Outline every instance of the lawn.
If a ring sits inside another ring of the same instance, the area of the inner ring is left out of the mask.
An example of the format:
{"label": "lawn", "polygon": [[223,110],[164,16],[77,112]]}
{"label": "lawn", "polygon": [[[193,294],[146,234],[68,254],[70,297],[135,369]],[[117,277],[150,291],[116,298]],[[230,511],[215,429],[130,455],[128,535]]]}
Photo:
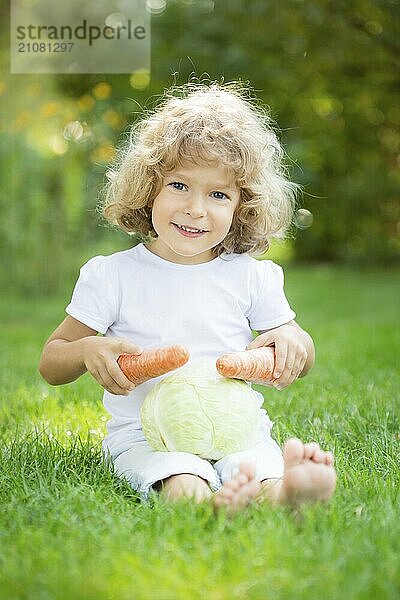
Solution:
{"label": "lawn", "polygon": [[286,290],[300,324],[314,336],[318,361],[309,376],[281,392],[265,389],[265,406],[275,424],[273,433],[280,444],[291,435],[318,442],[335,453],[338,476],[338,490],[329,504],[312,506],[295,515],[285,508],[251,507],[233,519],[221,514],[215,517],[208,506],[194,506],[188,503],[166,506],[157,500],[151,505],[141,505],[127,483],[118,480],[101,462],[100,445],[107,417],[101,403],[101,389],[88,374],[69,386],[51,387],[41,380],[36,368],[44,341],[63,317],[68,298],[41,299],[3,298],[0,304],[3,332],[1,345],[2,389],[0,404],[1,457],[0,474],[0,595],[1,599],[51,600],[230,599],[394,599],[400,596],[399,393],[399,370],[398,366],[400,277],[398,271],[355,271],[331,268],[299,269],[292,266],[286,270]]}

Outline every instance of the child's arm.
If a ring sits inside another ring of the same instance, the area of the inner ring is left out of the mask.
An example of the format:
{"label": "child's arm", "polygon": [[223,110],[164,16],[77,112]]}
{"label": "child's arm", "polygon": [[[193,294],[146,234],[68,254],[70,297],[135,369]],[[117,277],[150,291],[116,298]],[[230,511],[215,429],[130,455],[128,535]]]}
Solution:
{"label": "child's arm", "polygon": [[118,358],[122,353],[141,354],[142,349],[123,338],[97,337],[98,332],[68,315],[65,320],[60,324],[46,342],[40,359],[39,370],[44,379],[52,385],[59,385],[74,381],[87,371],[110,393],[120,395],[126,395],[135,387],[123,373],[117,363]]}
{"label": "child's arm", "polygon": [[246,350],[267,346],[275,346],[275,365],[273,373],[273,378],[271,382],[277,389],[282,389],[290,384],[298,378],[306,375],[313,365],[315,360],[315,350],[313,341],[310,335],[305,331],[293,320],[286,324],[266,331],[258,331],[259,335],[246,347]]}

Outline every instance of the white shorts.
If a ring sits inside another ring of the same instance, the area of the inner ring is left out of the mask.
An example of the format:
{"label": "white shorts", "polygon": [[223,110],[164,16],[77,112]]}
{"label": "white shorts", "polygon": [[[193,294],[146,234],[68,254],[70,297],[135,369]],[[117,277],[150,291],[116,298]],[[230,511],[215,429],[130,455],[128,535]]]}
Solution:
{"label": "white shorts", "polygon": [[224,483],[232,478],[238,471],[239,463],[248,462],[255,465],[257,481],[272,478],[279,478],[283,476],[283,457],[280,447],[265,430],[260,435],[260,440],[253,449],[229,455],[215,462],[203,459],[196,455],[184,452],[162,452],[153,450],[144,437],[136,440],[130,449],[123,452],[113,460],[116,474],[126,479],[133,489],[137,491],[143,500],[147,500],[153,485],[161,480],[174,475],[187,473],[199,476],[208,482],[212,491],[217,492]]}

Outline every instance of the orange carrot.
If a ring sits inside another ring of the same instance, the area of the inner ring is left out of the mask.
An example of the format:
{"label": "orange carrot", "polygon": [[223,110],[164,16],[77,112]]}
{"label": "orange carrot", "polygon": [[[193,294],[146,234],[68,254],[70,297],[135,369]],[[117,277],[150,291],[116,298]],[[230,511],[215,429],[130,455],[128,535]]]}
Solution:
{"label": "orange carrot", "polygon": [[240,352],[228,353],[223,355],[217,359],[216,364],[217,371],[222,375],[226,377],[242,379],[255,383],[264,384],[272,380],[272,376],[275,360],[274,348],[270,347],[262,347]]}
{"label": "orange carrot", "polygon": [[123,354],[119,356],[117,361],[121,369],[127,378],[137,386],[152,378],[157,377],[175,369],[185,364],[189,359],[189,352],[183,345],[176,345],[174,346],[164,347],[145,350],[139,355],[127,354]]}

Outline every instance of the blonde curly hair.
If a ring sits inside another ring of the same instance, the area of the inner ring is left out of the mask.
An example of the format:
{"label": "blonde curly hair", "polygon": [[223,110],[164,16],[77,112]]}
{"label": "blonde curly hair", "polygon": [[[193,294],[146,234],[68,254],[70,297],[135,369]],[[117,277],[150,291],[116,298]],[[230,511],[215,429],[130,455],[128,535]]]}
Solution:
{"label": "blonde curly hair", "polygon": [[152,203],[160,190],[164,175],[184,162],[223,164],[232,171],[240,191],[240,201],[235,210],[230,230],[223,241],[212,249],[217,256],[223,253],[246,253],[257,256],[267,251],[271,237],[283,238],[292,221],[299,186],[288,179],[283,161],[284,151],[273,129],[273,122],[267,112],[251,95],[250,86],[238,81],[223,83],[212,81],[174,86],[165,91],[157,107],[132,125],[127,142],[119,151],[114,162],[106,174],[108,180],[103,190],[103,197],[99,205],[100,211],[107,221],[128,233],[138,235],[140,239],[148,241],[156,239],[157,235],[152,224]]}

